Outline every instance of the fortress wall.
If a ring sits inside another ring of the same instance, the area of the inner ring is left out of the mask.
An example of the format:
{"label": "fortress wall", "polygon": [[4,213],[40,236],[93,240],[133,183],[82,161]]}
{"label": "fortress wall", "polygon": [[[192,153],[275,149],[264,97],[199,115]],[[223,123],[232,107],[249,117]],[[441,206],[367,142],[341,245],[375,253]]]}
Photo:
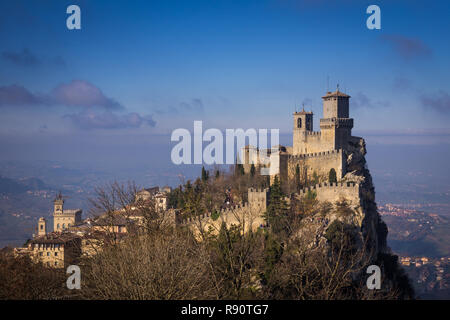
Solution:
{"label": "fortress wall", "polygon": [[248,201],[249,205],[259,207],[263,210],[265,211],[267,206],[269,188],[262,189],[254,188],[249,188],[248,191]]}
{"label": "fortress wall", "polygon": [[338,150],[334,150],[322,152],[299,155],[290,156],[288,160],[288,175],[291,180],[295,177],[295,170],[298,163],[301,172],[306,172],[310,180],[315,172],[324,179],[328,180],[328,175],[331,168],[333,168],[336,170],[337,178],[340,179],[344,176],[346,172],[344,155],[342,149]]}
{"label": "fortress wall", "polygon": [[324,201],[335,202],[343,198],[350,202],[351,206],[361,206],[361,202],[360,191],[361,189],[359,184],[345,182],[347,183],[335,183],[331,184],[327,183],[315,185],[316,186],[308,188],[302,189],[298,194],[294,195],[299,198],[303,197],[307,195],[309,191],[316,193],[316,199],[319,201]]}
{"label": "fortress wall", "polygon": [[263,217],[264,209],[257,205],[250,205],[247,203],[243,205],[238,205],[234,207],[221,210],[219,216],[216,220],[212,219],[211,213],[205,214],[198,217],[187,218],[180,223],[181,226],[189,226],[196,236],[196,237],[200,239],[201,230],[206,231],[210,231],[214,234],[218,234],[223,223],[225,223],[228,228],[234,225],[238,226],[239,225],[243,226],[243,232],[247,232],[250,230],[255,231],[266,223]]}
{"label": "fortress wall", "polygon": [[189,226],[196,235],[199,236],[202,228],[205,231],[212,230],[213,234],[217,234],[219,231],[223,222],[229,227],[233,225],[244,225],[244,232],[248,232],[250,229],[255,231],[261,226],[265,225],[265,221],[263,215],[266,210],[267,206],[268,189],[263,189],[249,188],[248,193],[249,202],[242,205],[238,205],[220,210],[219,216],[216,220],[212,219],[212,213],[207,213],[197,217],[193,217],[182,220],[179,225],[184,226]]}

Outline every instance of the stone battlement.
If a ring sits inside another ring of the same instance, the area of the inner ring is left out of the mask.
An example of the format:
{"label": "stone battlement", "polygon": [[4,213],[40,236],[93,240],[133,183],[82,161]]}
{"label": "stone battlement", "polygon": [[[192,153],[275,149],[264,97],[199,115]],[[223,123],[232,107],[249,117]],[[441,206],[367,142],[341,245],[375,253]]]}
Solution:
{"label": "stone battlement", "polygon": [[297,198],[301,198],[306,196],[310,192],[314,192],[317,200],[322,201],[334,202],[339,200],[343,198],[347,200],[354,207],[361,206],[361,188],[360,184],[352,182],[342,182],[340,183],[322,183],[317,185],[302,189],[294,195]]}
{"label": "stone battlement", "polygon": [[[179,224],[182,225],[187,225],[196,221],[206,219],[211,217],[212,213],[213,212],[208,212],[197,216],[192,217],[188,217],[186,218],[181,220]],[[249,204],[248,203],[244,203],[244,204],[232,206],[233,207],[223,208],[219,210],[218,211],[219,216],[222,215],[226,215],[235,211],[244,209],[249,208]]]}
{"label": "stone battlement", "polygon": [[352,128],[353,126],[353,119],[351,118],[324,118],[320,119],[320,126],[321,128],[325,127],[334,126],[343,127],[347,127]]}
{"label": "stone battlement", "polygon": [[358,183],[350,182],[339,182],[337,183],[325,183],[317,184],[313,186],[301,189],[298,193],[300,194],[304,194],[310,191],[314,191],[320,189],[337,189],[341,188],[359,190],[360,186]]}
{"label": "stone battlement", "polygon": [[306,131],[306,135],[309,136],[321,136],[321,132],[319,131]]}
{"label": "stone battlement", "polygon": [[337,149],[339,150],[332,150],[321,152],[310,153],[306,154],[294,155],[290,155],[289,158],[297,159],[308,158],[318,157],[322,157],[330,155],[337,155],[342,153],[342,149]]}
{"label": "stone battlement", "polygon": [[248,190],[248,192],[257,193],[261,193],[268,192],[269,189],[267,188],[260,188],[262,189],[250,187]]}

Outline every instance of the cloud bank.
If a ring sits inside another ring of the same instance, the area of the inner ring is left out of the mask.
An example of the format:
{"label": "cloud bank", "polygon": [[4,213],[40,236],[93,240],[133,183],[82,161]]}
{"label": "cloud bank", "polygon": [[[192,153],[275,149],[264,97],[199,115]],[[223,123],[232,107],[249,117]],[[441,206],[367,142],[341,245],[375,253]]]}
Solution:
{"label": "cloud bank", "polygon": [[434,95],[424,94],[419,97],[421,103],[423,107],[427,108],[428,107],[439,113],[446,114],[450,114],[450,95],[446,92],[441,90],[438,93]]}
{"label": "cloud bank", "polygon": [[151,115],[141,115],[135,112],[125,113],[126,108],[115,100],[104,95],[102,91],[94,85],[84,80],[74,80],[68,83],[63,83],[56,86],[50,93],[42,94],[36,94],[31,92],[23,86],[18,85],[0,86],[0,107],[11,108],[28,108],[32,107],[44,112],[50,107],[54,108],[63,106],[62,107],[79,110],[76,112],[63,115],[63,118],[71,121],[76,127],[84,129],[115,129],[136,128],[146,125],[153,127],[157,124]]}
{"label": "cloud bank", "polygon": [[153,128],[156,124],[151,115],[142,116],[135,112],[124,114],[116,114],[110,111],[107,111],[100,113],[95,112],[89,109],[78,113],[65,115],[64,118],[71,120],[73,124],[82,129],[92,130],[93,129],[114,129],[137,128],[145,124]]}
{"label": "cloud bank", "polygon": [[430,48],[419,39],[410,38],[400,35],[393,35],[385,34],[381,36],[381,40],[390,45],[395,52],[401,56],[404,60],[410,60],[414,58],[423,57],[427,57],[431,56],[432,52]]}
{"label": "cloud bank", "polygon": [[352,107],[357,108],[368,108],[385,107],[389,107],[391,102],[387,101],[380,101],[382,100],[372,101],[367,95],[362,92],[359,92],[352,96],[352,101],[351,103]]}
{"label": "cloud bank", "polygon": [[19,52],[8,51],[4,51],[1,53],[1,57],[5,60],[17,66],[23,66],[27,67],[32,66],[36,66],[41,64],[41,62],[30,50],[25,48],[23,51]]}

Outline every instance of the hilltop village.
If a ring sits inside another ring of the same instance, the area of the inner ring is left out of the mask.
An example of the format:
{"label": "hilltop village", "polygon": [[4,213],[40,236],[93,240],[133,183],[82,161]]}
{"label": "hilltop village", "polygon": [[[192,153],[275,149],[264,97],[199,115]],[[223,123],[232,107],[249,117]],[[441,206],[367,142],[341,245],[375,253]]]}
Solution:
{"label": "hilltop village", "polygon": [[[82,219],[82,211],[65,209],[63,195],[58,195],[54,201],[53,224],[52,231],[44,218],[39,218],[36,235],[22,248],[15,248],[16,255],[27,254],[51,267],[62,268],[84,254],[93,254],[95,245],[99,243],[94,235],[115,232],[118,240],[132,228],[144,224],[145,217],[143,211],[137,209],[147,205],[159,218],[163,217],[174,227],[186,227],[192,230],[199,240],[205,232],[217,234],[224,222],[228,227],[239,224],[244,225],[244,232],[265,228],[270,224],[265,214],[268,209],[271,189],[274,183],[293,186],[286,193],[284,200],[288,206],[303,199],[313,198],[316,202],[330,205],[329,214],[321,217],[310,217],[307,224],[309,229],[313,230],[316,243],[324,243],[327,227],[335,221],[343,219],[338,211],[332,208],[343,201],[352,213],[344,219],[354,226],[373,250],[374,256],[387,250],[386,243],[387,228],[378,214],[374,200],[374,189],[364,156],[366,152],[364,139],[352,136],[353,120],[349,114],[349,96],[338,90],[334,92],[327,92],[323,97],[323,117],[320,121],[320,131],[313,131],[313,113],[304,110],[293,113],[293,146],[278,146],[280,169],[278,173],[270,177],[269,182],[251,186],[239,195],[228,190],[223,190],[218,193],[224,195],[222,200],[218,200],[219,205],[203,211],[188,210],[186,206],[177,205],[177,201],[172,201],[181,188],[174,189],[156,187],[137,191],[130,200],[119,208],[113,208],[92,218]],[[254,175],[255,170],[266,165],[259,162],[259,150],[252,146],[246,146],[243,150],[244,154],[243,175]]]}
{"label": "hilltop village", "polygon": [[[111,211],[109,215],[106,212],[91,218],[82,219],[82,209],[67,209],[64,207],[65,201],[63,196],[60,192],[53,201],[53,227],[49,225],[44,217],[39,218],[37,227],[37,231],[24,247],[14,249],[15,255],[28,255],[35,261],[40,261],[46,266],[56,268],[64,268],[78,260],[81,256],[92,254],[98,249],[101,237],[98,235],[115,233],[120,236],[126,234],[130,226],[134,224],[139,224],[142,220],[142,215],[126,214],[126,208],[133,212],[138,210],[132,206]],[[161,214],[167,212],[167,196],[171,189],[170,187],[154,187],[141,189],[135,195],[135,202],[140,203],[145,206],[152,206],[153,211]]]}

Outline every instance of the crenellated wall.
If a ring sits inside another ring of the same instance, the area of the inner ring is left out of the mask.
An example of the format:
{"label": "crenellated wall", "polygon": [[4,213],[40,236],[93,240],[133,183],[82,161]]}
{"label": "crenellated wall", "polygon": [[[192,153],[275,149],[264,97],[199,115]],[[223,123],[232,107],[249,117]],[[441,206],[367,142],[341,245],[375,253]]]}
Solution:
{"label": "crenellated wall", "polygon": [[295,177],[296,167],[298,165],[302,172],[307,174],[310,179],[315,171],[319,175],[317,176],[327,179],[331,168],[335,169],[338,179],[340,179],[346,174],[346,166],[345,155],[342,149],[335,150],[306,154],[289,156],[288,161],[288,175],[289,179],[293,179]]}
{"label": "crenellated wall", "polygon": [[331,150],[332,144],[327,142],[323,140],[322,132],[318,131],[302,131],[300,132],[294,132],[293,147],[293,154],[295,155],[311,153],[316,152],[321,152],[327,150]]}
{"label": "crenellated wall", "polygon": [[[266,212],[269,189],[257,189],[249,188],[248,193],[249,202],[242,205],[221,209],[217,218],[213,220],[212,213],[207,213],[199,216],[186,218],[178,222],[178,226],[188,226],[198,237],[202,232],[210,230],[214,235],[218,233],[223,222],[229,227],[233,225],[241,225],[243,232],[255,230],[266,225],[263,215]],[[308,195],[310,191],[316,193],[316,199],[322,202],[327,201],[333,203],[342,199],[347,200],[352,208],[361,207],[361,188],[359,184],[351,182],[329,184],[328,183],[318,184],[312,187],[302,189],[294,196],[299,199]]]}
{"label": "crenellated wall", "polygon": [[345,199],[349,201],[350,205],[354,207],[361,206],[361,188],[360,184],[351,182],[345,182],[343,183],[324,183],[315,185],[315,186],[302,189],[295,195],[298,198],[304,197],[310,192],[315,192],[317,201],[324,201],[335,202],[341,199]]}
{"label": "crenellated wall", "polygon": [[233,225],[241,225],[245,233],[251,229],[254,231],[260,227],[265,225],[265,221],[262,215],[266,212],[269,189],[260,189],[248,188],[248,196],[249,202],[242,205],[237,205],[229,208],[225,208],[219,211],[218,219],[213,220],[211,212],[195,217],[190,217],[180,221],[179,226],[189,226],[197,236],[201,234],[201,232],[210,230],[214,234],[218,233],[223,222],[229,227]]}

